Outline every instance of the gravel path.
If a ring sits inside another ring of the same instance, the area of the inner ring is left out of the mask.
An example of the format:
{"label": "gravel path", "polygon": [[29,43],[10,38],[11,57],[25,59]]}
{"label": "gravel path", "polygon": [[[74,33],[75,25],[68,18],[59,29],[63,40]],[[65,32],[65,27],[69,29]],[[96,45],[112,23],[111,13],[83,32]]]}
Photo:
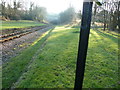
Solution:
{"label": "gravel path", "polygon": [[25,49],[26,48],[32,44],[30,43],[32,43],[39,37],[44,33],[50,29],[54,27],[50,26],[48,27],[47,27],[43,29],[41,29],[37,31],[26,35],[19,38],[17,38],[13,40],[2,43],[0,43],[0,46],[2,46],[2,62],[3,64],[8,61],[10,60],[10,58],[15,56],[19,54],[20,52],[21,51]]}

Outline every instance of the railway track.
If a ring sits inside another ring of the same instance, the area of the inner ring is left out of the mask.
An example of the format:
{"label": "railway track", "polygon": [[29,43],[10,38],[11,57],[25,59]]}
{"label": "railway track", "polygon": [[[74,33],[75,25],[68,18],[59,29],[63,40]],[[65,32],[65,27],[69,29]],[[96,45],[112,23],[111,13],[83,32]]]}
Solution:
{"label": "railway track", "polygon": [[6,42],[14,39],[19,38],[22,36],[32,33],[41,29],[48,27],[48,25],[43,26],[35,27],[34,28],[22,30],[23,31],[17,31],[13,33],[2,35],[0,37],[0,43]]}

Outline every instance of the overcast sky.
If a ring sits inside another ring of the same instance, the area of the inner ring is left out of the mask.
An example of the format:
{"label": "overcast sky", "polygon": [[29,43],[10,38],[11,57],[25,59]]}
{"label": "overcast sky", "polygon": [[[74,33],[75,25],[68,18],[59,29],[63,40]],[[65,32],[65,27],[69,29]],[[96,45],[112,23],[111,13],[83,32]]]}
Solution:
{"label": "overcast sky", "polygon": [[[37,5],[43,7],[45,7],[47,9],[48,13],[60,13],[60,12],[65,10],[66,9],[71,5],[75,8],[76,11],[80,10],[81,9],[82,9],[83,0],[17,0],[15,1],[19,1],[25,4],[24,5],[24,6],[29,7],[29,3],[32,2],[33,2]],[[10,2],[11,1],[12,3],[13,0],[3,0],[6,2]]]}
{"label": "overcast sky", "polygon": [[33,2],[37,5],[44,7],[46,7],[46,8],[49,14],[50,13],[60,13],[60,12],[65,10],[66,9],[71,5],[75,8],[76,11],[80,10],[82,7],[83,2],[82,4],[83,0],[25,0],[28,2]]}
{"label": "overcast sky", "polygon": [[[37,5],[43,7],[45,7],[47,9],[48,13],[60,13],[60,12],[65,10],[66,9],[71,5],[75,8],[76,11],[78,11],[82,9],[83,1],[85,0],[17,0],[15,1],[20,1],[20,2],[24,3],[24,6],[29,8],[30,2],[34,2],[36,6]],[[3,1],[10,2],[14,1],[15,0],[5,0]],[[101,1],[103,0],[98,0]],[[88,1],[90,0],[86,0]],[[0,1],[1,3],[1,0]]]}

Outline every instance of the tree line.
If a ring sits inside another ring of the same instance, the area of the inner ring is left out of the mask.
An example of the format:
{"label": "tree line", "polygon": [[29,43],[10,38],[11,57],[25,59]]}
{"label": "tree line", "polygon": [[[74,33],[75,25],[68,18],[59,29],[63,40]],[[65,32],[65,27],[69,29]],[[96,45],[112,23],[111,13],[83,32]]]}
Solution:
{"label": "tree line", "polygon": [[[9,3],[4,1],[5,0],[2,0],[0,4],[0,8],[2,8],[2,10],[0,10],[2,17],[4,17],[8,20],[36,20],[42,22],[45,20],[50,21],[47,19],[49,15],[48,16],[46,8],[42,7],[40,7],[36,5],[32,2],[29,3],[29,7],[27,8],[25,8],[24,4],[18,0],[19,1],[13,0]],[[114,30],[112,31],[116,30],[120,31],[120,1],[118,0],[107,0],[107,2],[105,2],[101,5],[103,6],[98,6],[98,5],[94,3],[93,10],[92,20],[92,24],[95,25],[96,21],[97,23],[101,23],[103,24],[103,28],[104,32],[106,30]],[[57,20],[54,15],[52,16],[53,20],[51,21],[50,22],[54,24],[65,24],[70,23],[79,19],[80,20],[82,15],[81,11],[77,12],[76,13],[74,7],[71,6],[71,5],[67,9],[57,15]]]}
{"label": "tree line", "polygon": [[[95,3],[94,2],[92,17],[92,24],[93,26],[97,26],[97,27],[100,25],[96,25],[96,23],[100,24],[101,29],[102,27],[104,31],[106,30],[119,31],[120,33],[120,1],[118,0],[107,0],[107,1],[102,3],[102,6],[100,6]],[[70,23],[74,21],[79,19],[80,20],[82,15],[81,11],[77,12],[75,12],[74,8],[71,6],[69,6],[69,8],[59,14],[59,19],[58,19],[52,22],[59,24],[65,24]]]}
{"label": "tree line", "polygon": [[64,11],[59,14],[60,18],[59,16],[60,22],[61,23],[67,23],[72,22],[75,17],[75,11],[73,7],[71,6],[66,10]]}
{"label": "tree line", "polygon": [[51,23],[56,24],[66,24],[75,23],[77,19],[78,20],[79,19],[80,21],[81,17],[81,11],[77,12],[75,11],[74,7],[70,5],[68,8],[57,15],[57,19],[56,19],[52,21],[51,22]]}
{"label": "tree line", "polygon": [[47,13],[46,8],[42,7],[40,7],[36,5],[32,2],[28,3],[30,4],[29,7],[30,8],[26,8],[23,4],[23,3],[19,1],[21,0],[17,1],[15,0],[8,2],[10,3],[3,1],[5,0],[2,0],[0,4],[0,8],[2,8],[0,11],[0,12],[2,16],[3,17],[8,20],[36,20],[42,22],[46,19],[46,17]]}
{"label": "tree line", "polygon": [[[105,30],[119,31],[120,33],[120,1],[118,0],[108,0],[104,2],[103,1],[102,6],[100,6],[95,3],[94,3],[93,7],[92,18],[92,24],[94,27],[95,23],[99,23],[103,24],[101,26],[105,32]],[[77,12],[76,13],[74,9],[71,5],[69,8],[59,14],[59,23],[70,23],[74,21],[79,19],[80,20],[81,20],[82,14],[82,12],[81,11]]]}
{"label": "tree line", "polygon": [[101,5],[103,6],[97,6],[95,3],[94,6],[93,10],[94,8],[93,13],[93,23],[91,24],[94,24],[94,22],[98,22],[103,23],[103,29],[104,31],[108,29],[109,30],[114,30],[112,31],[116,30],[120,31],[120,1],[118,0],[107,0],[107,2],[105,2]]}

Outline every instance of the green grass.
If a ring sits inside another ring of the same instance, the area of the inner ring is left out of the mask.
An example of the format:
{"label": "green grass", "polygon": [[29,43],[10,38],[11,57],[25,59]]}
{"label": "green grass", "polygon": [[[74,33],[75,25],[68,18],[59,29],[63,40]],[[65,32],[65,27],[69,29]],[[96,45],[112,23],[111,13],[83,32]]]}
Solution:
{"label": "green grass", "polygon": [[28,48],[22,52],[21,53],[18,57],[17,55],[16,57],[11,59],[11,61],[10,61],[5,64],[3,64],[2,69],[2,74],[3,74],[2,79],[3,83],[2,81],[3,88],[8,88],[13,85],[22,74],[25,70],[26,70],[27,66],[32,59],[32,58],[38,49],[40,49],[40,47],[43,43],[44,42],[45,42],[47,38],[48,38],[51,31],[51,30],[47,32],[40,37]]}
{"label": "green grass", "polygon": [[89,45],[87,61],[86,66],[86,70],[84,82],[84,86],[87,87],[92,87],[96,88],[94,87],[100,88],[104,87],[105,88],[110,88],[114,87],[112,88],[119,87],[117,86],[118,84],[118,37],[115,35],[109,35],[108,33],[97,31],[93,31],[92,29],[90,37],[90,41]]}
{"label": "green grass", "polygon": [[[56,27],[50,34],[50,36],[49,36],[44,44],[45,45],[43,49],[38,53],[37,52],[36,56],[33,61],[29,64],[28,64],[33,56],[32,49],[34,53],[35,53],[40,45],[40,41],[35,44],[28,49],[29,50],[22,53],[22,54],[12,59],[12,61],[4,66],[3,69],[3,87],[7,87],[13,85],[18,88],[72,88],[74,87],[75,73],[76,62],[78,45],[79,34],[79,30],[78,28],[74,28]],[[119,86],[117,86],[118,80],[118,39],[116,35],[109,34],[106,32],[102,32],[95,30],[91,30],[89,42],[88,55],[87,54],[86,68],[83,87],[88,88],[115,88]],[[18,82],[11,84],[12,83],[16,81],[18,78]],[[24,74],[21,74],[22,71],[24,71]],[[30,68],[25,68],[25,67],[29,67]],[[17,76],[16,78],[14,77]]]}
{"label": "green grass", "polygon": [[38,26],[45,25],[43,23],[32,21],[25,20],[15,21],[11,20],[13,21],[2,21],[2,27],[1,25],[0,30],[8,29],[17,28],[24,28],[32,26]]}

